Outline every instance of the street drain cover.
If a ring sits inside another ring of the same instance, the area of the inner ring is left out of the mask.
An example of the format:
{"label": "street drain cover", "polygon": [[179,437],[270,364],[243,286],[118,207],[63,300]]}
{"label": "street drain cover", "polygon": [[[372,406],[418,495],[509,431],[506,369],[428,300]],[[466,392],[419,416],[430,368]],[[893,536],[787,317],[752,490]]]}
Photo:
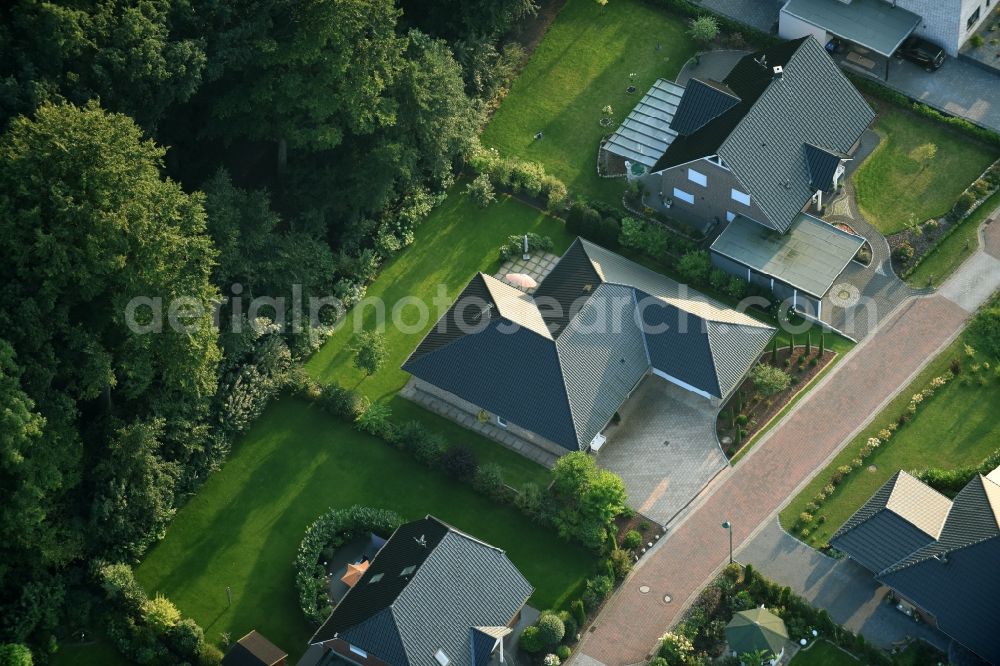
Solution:
{"label": "street drain cover", "polygon": [[672,602],[672,597],[669,595],[665,595],[663,599],[664,599],[664,602],[669,604],[670,603]]}

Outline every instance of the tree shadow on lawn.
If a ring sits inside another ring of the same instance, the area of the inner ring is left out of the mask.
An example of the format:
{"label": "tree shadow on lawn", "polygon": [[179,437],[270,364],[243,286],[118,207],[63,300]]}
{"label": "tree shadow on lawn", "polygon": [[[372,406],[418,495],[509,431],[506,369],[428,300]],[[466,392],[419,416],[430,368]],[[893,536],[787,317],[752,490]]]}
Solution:
{"label": "tree shadow on lawn", "polygon": [[[302,402],[287,399],[273,405],[234,452],[227,464],[178,515],[167,536],[138,569],[139,579],[150,594],[162,592],[205,628],[210,641],[226,630],[234,640],[254,627],[292,653],[300,649],[312,630],[298,607],[292,563],[306,526],[331,506],[367,505],[395,510],[410,520],[430,513],[509,552],[513,561],[537,588],[535,603],[552,605],[576,588],[592,569],[594,557],[535,525],[510,508],[500,507],[440,474],[419,467],[405,455]],[[232,588],[233,606],[227,607],[226,585]]]}

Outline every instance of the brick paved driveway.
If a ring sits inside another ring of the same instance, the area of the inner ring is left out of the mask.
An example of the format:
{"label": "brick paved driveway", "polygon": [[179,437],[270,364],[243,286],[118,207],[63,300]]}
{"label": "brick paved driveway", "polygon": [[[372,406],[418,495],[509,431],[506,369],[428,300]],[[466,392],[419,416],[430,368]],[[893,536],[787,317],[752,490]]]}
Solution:
{"label": "brick paved driveway", "polygon": [[728,463],[718,443],[715,432],[716,409],[709,400],[685,390],[654,375],[648,375],[621,409],[622,422],[608,431],[608,440],[597,457],[598,464],[622,477],[625,483],[630,505],[644,515],[665,525],[692,500]]}
{"label": "brick paved driveway", "polygon": [[[860,345],[752,450],[677,527],[671,529],[615,595],[598,618],[597,627],[582,640],[581,651],[590,658],[609,665],[636,664],[644,659],[664,632],[676,621],[686,604],[725,563],[728,556],[727,533],[720,527],[724,520],[732,521],[736,545],[742,544],[758,525],[771,518],[785,501],[802,485],[916,373],[930,358],[960,330],[969,313],[942,295],[913,299],[900,307],[878,332]],[[649,586],[649,592],[642,594],[639,586]]]}

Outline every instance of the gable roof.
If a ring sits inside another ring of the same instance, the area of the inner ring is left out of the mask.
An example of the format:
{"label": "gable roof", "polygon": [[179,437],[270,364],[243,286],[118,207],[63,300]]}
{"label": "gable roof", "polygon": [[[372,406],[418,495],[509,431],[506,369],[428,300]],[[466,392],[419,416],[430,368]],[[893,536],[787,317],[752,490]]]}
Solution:
{"label": "gable roof", "polygon": [[833,177],[842,160],[850,158],[843,152],[821,148],[807,143],[803,146],[810,178],[809,183],[812,188],[828,191],[834,188]]}
{"label": "gable roof", "polygon": [[[535,291],[534,297],[503,298],[489,297],[493,307],[467,306],[461,299],[494,290],[499,281],[478,275],[402,366],[405,371],[573,451],[587,446],[610,419],[648,369],[656,368],[711,396],[726,398],[753,364],[773,334],[773,328],[588,241],[577,239]],[[460,311],[486,312],[487,322],[476,321],[465,331],[452,331],[469,318]],[[547,329],[539,331],[539,317]],[[529,313],[532,304],[538,314]]]}
{"label": "gable roof", "polygon": [[[876,115],[817,41],[808,36],[756,52],[741,59],[722,82],[742,100],[692,133],[676,138],[654,167],[656,171],[717,154],[750,194],[774,228],[783,232],[789,228],[797,215],[816,189],[804,146],[808,144],[834,155],[847,154]],[[780,66],[783,71],[779,77],[773,69]]]}
{"label": "gable roof", "polygon": [[[1000,559],[1000,486],[984,476],[974,477],[951,502],[915,478],[901,471],[888,481],[831,539],[831,544],[875,571],[877,579],[936,617],[939,628],[991,663],[1000,662],[1000,614],[996,614],[996,600],[1000,594],[1000,579],[995,566]],[[901,523],[906,523],[911,542],[903,544]],[[915,546],[880,569],[876,567],[896,554]]]}
{"label": "gable roof", "polygon": [[677,135],[677,131],[670,126],[685,88],[667,79],[658,79],[629,114],[615,132],[604,144],[604,149],[613,154],[618,155],[643,165],[648,168],[653,166]]}
{"label": "gable roof", "polygon": [[685,87],[684,94],[671,121],[670,127],[679,134],[688,135],[693,133],[711,121],[740,103],[741,98],[725,84],[709,80],[703,80],[692,78]]}
{"label": "gable roof", "polygon": [[506,626],[532,594],[533,589],[502,551],[455,529],[431,516],[402,525],[379,552],[360,581],[347,593],[311,640],[312,644],[340,638],[393,666],[436,665],[435,654],[440,649],[455,666],[474,666],[474,630],[478,627]]}

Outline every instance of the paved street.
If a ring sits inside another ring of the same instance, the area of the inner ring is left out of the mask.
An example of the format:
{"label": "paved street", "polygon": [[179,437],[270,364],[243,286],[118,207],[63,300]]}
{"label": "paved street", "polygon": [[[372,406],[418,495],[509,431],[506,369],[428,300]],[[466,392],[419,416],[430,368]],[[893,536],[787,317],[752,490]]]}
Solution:
{"label": "paved street", "polygon": [[767,577],[791,588],[814,605],[826,609],[835,621],[853,631],[862,633],[871,641],[884,648],[891,648],[894,643],[911,638],[921,638],[947,653],[949,638],[925,624],[919,624],[886,602],[887,588],[878,584],[871,573],[850,559],[835,559],[824,555],[783,531],[776,518],[765,523],[762,530],[739,549],[736,557],[740,562],[752,564]]}
{"label": "paved street", "polygon": [[665,524],[687,505],[718,473],[729,466],[719,445],[715,431],[716,409],[709,401],[651,374],[645,378],[621,410],[622,422],[608,431],[608,440],[597,457],[598,464],[622,477],[625,483],[630,506],[660,524]]}
{"label": "paved street", "polygon": [[[611,600],[581,644],[582,664],[597,662],[614,666],[642,662],[652,650],[659,637],[678,620],[687,604],[725,563],[728,555],[727,535],[720,523],[732,521],[736,545],[741,545],[762,523],[772,520],[781,507],[932,358],[958,334],[969,314],[967,308],[976,299],[1000,286],[1000,271],[981,276],[989,284],[976,286],[975,295],[960,290],[981,259],[971,259],[940,290],[962,302],[962,306],[941,294],[909,299],[873,334],[860,344],[725,477],[660,541],[653,553],[647,556]],[[986,247],[996,248],[1000,225],[987,225]],[[640,586],[648,586],[648,593],[640,592]]]}

